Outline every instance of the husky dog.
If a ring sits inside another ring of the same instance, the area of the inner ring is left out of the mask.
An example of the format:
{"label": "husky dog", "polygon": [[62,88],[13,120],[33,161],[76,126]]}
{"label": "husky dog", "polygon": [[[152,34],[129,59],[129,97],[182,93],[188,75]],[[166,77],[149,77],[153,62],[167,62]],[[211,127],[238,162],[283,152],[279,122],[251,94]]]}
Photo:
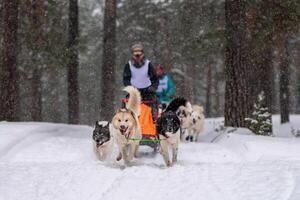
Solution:
{"label": "husky dog", "polygon": [[123,158],[125,164],[129,164],[133,157],[137,157],[137,154],[139,145],[139,141],[142,137],[139,124],[138,117],[140,111],[141,97],[140,92],[135,88],[131,86],[126,86],[123,90],[129,93],[129,99],[127,104],[125,108],[118,109],[114,116],[113,115],[112,123],[115,140],[118,146],[120,152],[117,158],[117,162]]}
{"label": "husky dog", "polygon": [[191,124],[191,117],[192,107],[191,103],[184,99],[185,100],[181,100],[181,103],[184,105],[179,106],[179,107],[176,111],[176,113],[180,120],[181,132],[180,137],[183,141],[183,138],[188,135],[190,130]]}
{"label": "husky dog", "polygon": [[204,110],[202,106],[197,105],[193,105],[192,108],[193,110],[191,114],[191,126],[189,127],[190,133],[190,141],[198,141],[199,134],[203,131],[205,115],[204,117]]}
{"label": "husky dog", "polygon": [[105,121],[97,121],[95,125],[95,128],[93,132],[94,147],[94,151],[99,160],[103,161],[108,158],[108,157],[111,153],[113,148],[113,138],[111,134],[111,125],[109,122]]}
{"label": "husky dog", "polygon": [[[180,136],[180,120],[176,113],[176,112],[180,106],[185,106],[187,102],[184,98],[175,98],[169,105],[166,109],[157,120],[157,131],[159,136],[161,148],[161,153],[165,162],[165,163],[168,167],[177,162],[178,144],[179,146]],[[172,162],[171,162],[169,154],[169,149],[173,150],[172,151]]]}

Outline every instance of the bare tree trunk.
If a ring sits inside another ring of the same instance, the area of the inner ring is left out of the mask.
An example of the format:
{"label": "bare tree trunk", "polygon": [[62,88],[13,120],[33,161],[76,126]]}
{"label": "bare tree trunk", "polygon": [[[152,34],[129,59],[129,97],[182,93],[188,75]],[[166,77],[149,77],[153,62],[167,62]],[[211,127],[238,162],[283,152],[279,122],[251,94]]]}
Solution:
{"label": "bare tree trunk", "polygon": [[78,0],[70,0],[69,3],[69,30],[68,45],[67,43],[68,49],[68,62],[67,66],[68,72],[68,114],[69,118],[68,119],[69,123],[74,124],[78,124],[79,122],[79,100],[78,73],[78,64],[79,66],[78,57],[78,44],[79,36],[78,17],[79,13],[78,12]]}
{"label": "bare tree trunk", "polygon": [[184,95],[186,95],[185,88],[185,72],[184,68],[187,66],[182,65],[184,66],[181,66],[179,70],[180,70],[180,72],[176,74],[174,73],[172,74],[174,74],[179,78],[174,79],[177,80],[176,87],[176,93],[179,94],[186,96]]}
{"label": "bare tree trunk", "polygon": [[245,6],[243,0],[226,0],[225,3],[226,29],[226,38],[227,42],[226,47],[226,62],[225,71],[226,75],[225,98],[225,126],[242,127],[246,127],[245,119],[249,114],[249,88],[247,78],[248,68],[246,47],[245,40],[246,42],[245,21]]}
{"label": "bare tree trunk", "polygon": [[31,116],[33,121],[42,121],[42,83],[41,79],[42,75],[42,61],[41,54],[43,42],[42,33],[42,28],[43,6],[43,1],[41,0],[29,0],[30,11],[29,14],[30,21],[31,27],[31,36],[32,54],[33,74],[31,81],[32,93],[32,99]]}
{"label": "bare tree trunk", "polygon": [[196,17],[195,15],[197,8],[198,3],[194,0],[190,0],[188,1],[184,1],[183,6],[183,15],[181,20],[183,32],[182,45],[183,58],[185,63],[184,74],[185,72],[184,83],[184,89],[183,93],[190,101],[194,101],[195,97],[195,85],[193,81],[195,78],[195,61],[193,54],[194,45],[193,36],[188,30],[192,30],[193,28],[193,18]]}
{"label": "bare tree trunk", "polygon": [[209,65],[207,67],[206,84],[206,101],[205,112],[207,117],[211,117],[211,104],[212,106],[211,99],[212,82],[212,67],[210,62]]}
{"label": "bare tree trunk", "polygon": [[114,101],[114,91],[115,83],[114,85],[115,67],[115,61],[116,55],[115,51],[116,43],[116,0],[105,0],[104,26],[103,49],[103,58],[101,82],[102,93],[102,97],[100,105],[100,114],[103,119],[110,120],[113,114],[114,106],[113,99]]}
{"label": "bare tree trunk", "polygon": [[47,113],[46,113],[44,118],[46,118],[45,120],[52,122],[59,123],[63,122],[64,116],[61,114],[65,112],[60,108],[62,108],[60,100],[60,95],[61,95],[59,91],[60,90],[59,85],[59,78],[57,77],[57,73],[58,73],[54,66],[50,66],[46,69],[45,73],[48,77],[47,80],[47,87],[46,94],[48,91],[48,98],[46,104],[48,107],[48,109],[50,104],[51,108],[49,111],[47,108]]}
{"label": "bare tree trunk", "polygon": [[221,113],[220,104],[220,95],[219,80],[220,78],[218,70],[217,72],[217,67],[215,67],[215,71],[213,80],[213,85],[215,93],[215,102],[214,109],[216,113],[216,116],[220,116],[221,115],[220,111]]}
{"label": "bare tree trunk", "polygon": [[272,86],[272,92],[273,90],[272,97],[272,113],[275,114],[279,113],[279,106],[278,97],[278,93],[277,89],[279,88],[278,85],[277,80],[278,68],[275,64],[275,66],[273,66],[272,83],[271,82]]}
{"label": "bare tree trunk", "polygon": [[299,62],[297,69],[297,84],[296,89],[297,91],[296,96],[297,94],[296,99],[296,107],[295,114],[300,114],[300,102],[299,104],[300,100],[300,64]]}
{"label": "bare tree trunk", "polygon": [[280,48],[282,48],[280,58],[281,56],[280,71],[280,107],[281,119],[281,123],[285,123],[289,122],[289,77],[289,72],[288,53],[288,40],[289,39],[285,38],[285,44]]}
{"label": "bare tree trunk", "polygon": [[298,76],[297,81],[297,101],[298,103],[296,105],[296,114],[300,114],[300,44],[298,44],[297,51],[296,66],[298,66],[297,69],[297,78]]}
{"label": "bare tree trunk", "polygon": [[3,62],[1,74],[2,74],[1,81],[1,99],[0,106],[1,114],[0,118],[5,120],[12,121],[18,120],[19,98],[19,84],[18,86],[19,79],[17,69],[17,41],[18,19],[18,0],[4,0],[4,35]]}
{"label": "bare tree trunk", "polygon": [[33,121],[42,121],[42,91],[41,73],[41,69],[35,68],[37,69],[34,69],[32,78],[31,79],[32,96],[31,98],[32,100],[31,117]]}
{"label": "bare tree trunk", "polygon": [[162,16],[160,22],[160,29],[159,31],[163,33],[163,36],[165,43],[163,52],[162,63],[166,71],[169,72],[173,65],[171,42],[171,35],[170,33],[168,21],[169,21],[168,16]]}
{"label": "bare tree trunk", "polygon": [[186,95],[188,98],[189,99],[193,102],[195,101],[195,85],[193,81],[195,80],[195,66],[191,64],[192,65],[187,66],[186,70],[185,83],[185,87]]}

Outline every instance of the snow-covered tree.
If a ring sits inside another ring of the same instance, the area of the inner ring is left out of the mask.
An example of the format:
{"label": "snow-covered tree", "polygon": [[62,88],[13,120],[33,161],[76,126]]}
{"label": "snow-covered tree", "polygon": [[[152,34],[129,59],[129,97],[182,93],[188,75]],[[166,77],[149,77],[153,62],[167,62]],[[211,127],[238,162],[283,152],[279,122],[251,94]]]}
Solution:
{"label": "snow-covered tree", "polygon": [[262,135],[271,136],[272,134],[272,123],[270,119],[271,119],[271,114],[268,110],[268,108],[264,106],[265,99],[265,95],[264,92],[261,92],[258,96],[258,98],[254,105],[254,110],[252,114],[251,118],[246,118],[246,122],[247,120],[250,124],[249,128],[256,134],[258,135]]}

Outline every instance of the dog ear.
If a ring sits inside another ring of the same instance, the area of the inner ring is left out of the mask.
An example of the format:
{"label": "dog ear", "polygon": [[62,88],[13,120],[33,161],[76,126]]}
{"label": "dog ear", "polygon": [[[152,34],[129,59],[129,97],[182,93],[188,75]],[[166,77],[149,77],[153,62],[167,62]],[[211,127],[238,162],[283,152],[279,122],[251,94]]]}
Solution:
{"label": "dog ear", "polygon": [[192,106],[190,102],[187,102],[185,106],[190,113],[193,111]]}
{"label": "dog ear", "polygon": [[126,108],[120,108],[116,111],[115,115],[116,114],[120,112],[127,112],[129,110]]}
{"label": "dog ear", "polygon": [[98,121],[95,122],[95,127],[99,127]]}

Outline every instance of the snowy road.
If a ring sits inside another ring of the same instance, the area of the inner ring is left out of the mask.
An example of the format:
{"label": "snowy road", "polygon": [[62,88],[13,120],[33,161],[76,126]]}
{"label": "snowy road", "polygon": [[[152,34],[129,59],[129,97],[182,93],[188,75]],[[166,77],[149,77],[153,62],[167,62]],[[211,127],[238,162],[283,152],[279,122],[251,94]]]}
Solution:
{"label": "snowy road", "polygon": [[[33,123],[12,123],[0,122],[0,200],[63,200],[84,200],[104,200],[127,199],[140,200],[157,199],[166,200],[170,199],[213,200],[300,200],[300,138],[279,138],[261,137],[250,135],[236,134],[220,135],[213,144],[208,142],[217,135],[212,127],[219,120],[211,120],[206,123],[206,134],[203,135],[201,143],[182,143],[179,150],[179,163],[171,168],[164,167],[161,155],[152,155],[146,147],[141,149],[142,158],[135,160],[132,167],[124,168],[122,164],[117,162],[112,159],[104,164],[96,160],[91,147],[91,128],[87,126],[72,126],[61,124]],[[243,133],[248,131],[240,130],[239,132]]]}

